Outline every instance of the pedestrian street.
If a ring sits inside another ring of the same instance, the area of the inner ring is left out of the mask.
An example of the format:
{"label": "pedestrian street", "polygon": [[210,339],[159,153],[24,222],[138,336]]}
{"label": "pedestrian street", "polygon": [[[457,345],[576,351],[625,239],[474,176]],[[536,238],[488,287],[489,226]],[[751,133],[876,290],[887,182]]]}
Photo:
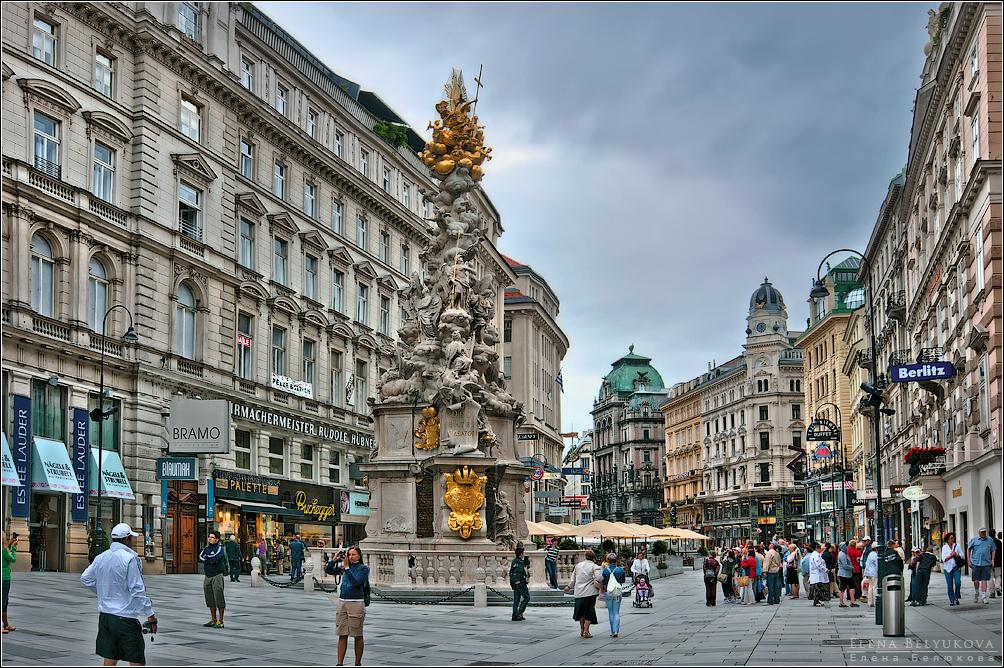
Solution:
{"label": "pedestrian street", "polygon": [[[968,591],[961,607],[948,610],[941,578],[933,579],[929,606],[906,609],[907,637],[884,640],[870,608],[840,609],[834,600],[824,608],[813,609],[807,600],[784,600],[780,606],[704,605],[704,589],[699,573],[691,572],[654,582],[653,609],[636,609],[623,600],[621,637],[609,638],[604,607],[596,610],[600,621],[592,639],[580,639],[569,608],[528,608],[525,622],[511,622],[507,607],[421,606],[375,603],[367,609],[365,665],[735,665],[781,663],[805,665],[999,665],[1001,660],[1001,599],[988,606],[975,605]],[[246,577],[241,583],[227,583],[226,629],[206,629],[201,575],[147,576],[146,581],[160,621],[160,633],[147,646],[147,665],[330,665],[335,664],[334,601],[325,593],[267,587],[252,589]],[[17,630],[3,637],[2,658],[4,666],[95,665],[100,661],[93,653],[97,622],[96,601],[72,573],[30,573],[17,575],[11,595],[10,617]]]}

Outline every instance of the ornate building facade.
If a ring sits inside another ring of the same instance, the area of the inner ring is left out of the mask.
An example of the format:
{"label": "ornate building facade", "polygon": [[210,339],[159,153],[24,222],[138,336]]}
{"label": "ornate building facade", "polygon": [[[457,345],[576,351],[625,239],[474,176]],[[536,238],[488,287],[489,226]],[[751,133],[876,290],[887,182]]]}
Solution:
{"label": "ornate building facade", "polygon": [[[235,535],[248,550],[259,534],[277,540],[293,529],[319,543],[360,538],[369,497],[355,465],[367,461],[373,442],[367,399],[392,361],[401,311],[398,299],[429,236],[427,195],[435,191],[427,169],[416,156],[424,142],[375,94],[333,72],[271,20],[248,3],[19,3],[4,3],[3,128],[3,425],[17,460],[43,464],[75,440],[110,453],[130,485],[120,497],[102,494],[102,525],[123,521],[144,529],[149,572],[195,572],[197,547],[213,525]],[[32,568],[80,571],[87,563],[87,538],[97,516],[97,492],[69,495],[44,482],[29,493],[14,492],[9,528],[30,537]],[[229,453],[199,457],[199,480],[170,482],[164,496],[153,462],[167,451],[171,399],[176,397],[227,400],[231,414]],[[489,242],[478,250],[478,272],[493,272],[500,287],[516,279],[493,245],[502,231],[498,213],[482,191],[476,204],[490,220]],[[116,409],[101,433],[78,416],[96,406],[102,352],[107,406]],[[338,511],[320,521],[294,509],[300,493]],[[496,326],[502,328],[502,287],[496,299]],[[135,324],[138,341],[121,341],[128,325]],[[265,490],[242,497],[234,489]]]}
{"label": "ornate building facade", "polygon": [[678,383],[669,389],[666,401],[660,406],[665,422],[665,454],[662,509],[664,526],[696,529],[702,522],[703,465],[702,460],[702,406],[700,385],[707,377],[702,376],[683,383]]}
{"label": "ornate building facade", "polygon": [[661,526],[662,520],[661,506],[662,494],[662,468],[665,433],[663,415],[658,411],[667,394],[661,375],[651,364],[651,358],[635,354],[633,344],[627,354],[613,363],[612,369],[603,379],[593,410],[593,446],[595,471],[593,478],[593,518]]}

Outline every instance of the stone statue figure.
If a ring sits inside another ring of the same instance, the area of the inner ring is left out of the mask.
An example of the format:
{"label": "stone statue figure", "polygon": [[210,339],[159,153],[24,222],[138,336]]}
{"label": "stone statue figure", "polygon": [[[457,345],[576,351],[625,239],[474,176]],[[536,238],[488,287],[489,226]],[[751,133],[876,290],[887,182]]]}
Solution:
{"label": "stone statue figure", "polygon": [[514,532],[515,517],[507,495],[504,490],[496,488],[494,504],[493,534],[490,539],[499,547],[507,551],[513,550],[518,542],[515,537]]}

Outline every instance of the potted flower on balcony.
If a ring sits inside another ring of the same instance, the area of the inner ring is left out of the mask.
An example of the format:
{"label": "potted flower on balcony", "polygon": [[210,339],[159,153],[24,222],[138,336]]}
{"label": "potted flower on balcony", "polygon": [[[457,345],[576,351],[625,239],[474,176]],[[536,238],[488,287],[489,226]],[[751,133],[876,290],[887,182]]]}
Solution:
{"label": "potted flower on balcony", "polygon": [[938,446],[930,447],[913,447],[908,450],[904,457],[904,462],[910,465],[909,474],[911,478],[921,475],[922,467],[927,464],[933,464],[944,463],[944,458],[946,453],[945,448]]}

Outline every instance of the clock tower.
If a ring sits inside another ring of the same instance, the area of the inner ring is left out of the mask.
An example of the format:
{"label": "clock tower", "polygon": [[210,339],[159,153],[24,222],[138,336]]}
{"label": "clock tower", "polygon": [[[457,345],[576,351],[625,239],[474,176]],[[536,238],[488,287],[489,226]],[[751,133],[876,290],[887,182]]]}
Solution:
{"label": "clock tower", "polygon": [[788,316],[786,307],[781,294],[765,277],[763,282],[757,290],[751,295],[747,320],[748,325],[746,331],[748,344],[754,343],[781,342],[787,344],[788,337],[787,322]]}

